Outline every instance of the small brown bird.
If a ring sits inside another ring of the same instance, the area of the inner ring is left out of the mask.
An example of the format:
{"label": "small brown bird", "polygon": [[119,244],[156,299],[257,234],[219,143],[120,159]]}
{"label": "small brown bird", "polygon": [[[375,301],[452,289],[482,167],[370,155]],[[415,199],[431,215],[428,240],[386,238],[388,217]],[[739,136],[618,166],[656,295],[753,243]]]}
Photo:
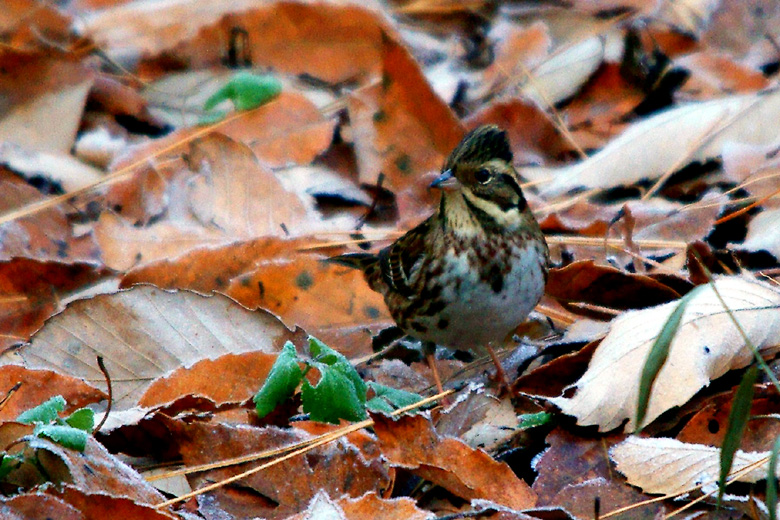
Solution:
{"label": "small brown bird", "polygon": [[549,250],[539,225],[528,207],[512,164],[512,154],[506,133],[494,125],[480,127],[470,132],[452,152],[438,177],[430,186],[442,191],[440,205],[433,215],[377,254],[355,253],[332,257],[329,261],[363,270],[370,288],[382,294],[393,318],[404,332],[423,341],[437,384],[441,388],[432,355],[436,344],[460,350],[489,354],[497,367],[499,379],[507,380],[491,345],[501,345],[537,304],[543,294],[549,260]]}

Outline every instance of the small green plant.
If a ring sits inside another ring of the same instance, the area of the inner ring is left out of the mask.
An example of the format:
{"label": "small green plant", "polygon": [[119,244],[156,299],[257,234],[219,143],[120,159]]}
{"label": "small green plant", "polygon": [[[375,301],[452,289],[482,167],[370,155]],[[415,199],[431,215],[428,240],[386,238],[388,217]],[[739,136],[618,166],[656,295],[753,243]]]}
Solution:
{"label": "small green plant", "polygon": [[264,104],[275,98],[281,93],[282,85],[278,79],[269,75],[258,75],[245,71],[241,71],[232,76],[225,85],[207,99],[203,108],[207,113],[198,123],[203,124],[212,124],[220,120],[226,115],[226,111],[213,111],[215,107],[224,101],[231,101],[237,111],[251,110]]}
{"label": "small green plant", "polygon": [[[94,427],[94,413],[91,409],[83,408],[77,410],[67,417],[61,418],[60,414],[65,410],[66,402],[62,396],[58,395],[37,406],[22,413],[16,418],[17,422],[34,426],[33,436],[46,438],[67,448],[83,452],[86,447],[87,440]],[[10,454],[0,451],[0,482],[10,473],[27,461],[24,453]]]}
{"label": "small green plant", "polygon": [[[281,403],[294,395],[297,388],[302,384],[301,397],[304,411],[315,421],[331,423],[338,423],[341,418],[354,422],[367,418],[367,410],[387,412],[415,403],[423,399],[420,395],[371,382],[366,385],[347,358],[313,337],[309,337],[309,348],[312,359],[305,360],[300,358],[291,342],[287,342],[278,356],[265,382],[253,399],[259,418],[265,417]],[[317,369],[321,377],[315,386],[304,377],[313,368]],[[374,395],[371,399],[366,398],[370,389]]]}

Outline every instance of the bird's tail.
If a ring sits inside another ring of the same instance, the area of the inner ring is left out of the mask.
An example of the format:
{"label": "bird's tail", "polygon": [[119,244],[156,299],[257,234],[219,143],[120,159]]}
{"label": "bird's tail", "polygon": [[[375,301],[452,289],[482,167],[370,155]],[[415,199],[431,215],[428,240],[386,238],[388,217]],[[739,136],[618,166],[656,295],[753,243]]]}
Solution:
{"label": "bird's tail", "polygon": [[349,253],[341,255],[328,258],[322,261],[329,263],[333,263],[364,271],[365,271],[375,264],[378,260],[377,256],[369,253]]}

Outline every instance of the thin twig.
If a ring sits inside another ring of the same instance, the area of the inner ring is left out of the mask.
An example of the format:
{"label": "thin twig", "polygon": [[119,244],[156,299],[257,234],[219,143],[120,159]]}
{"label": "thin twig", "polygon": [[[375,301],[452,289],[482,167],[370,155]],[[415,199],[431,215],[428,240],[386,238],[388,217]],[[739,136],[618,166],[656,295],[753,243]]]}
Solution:
{"label": "thin twig", "polygon": [[113,397],[112,382],[109,374],[105,366],[104,361],[102,356],[98,355],[97,358],[97,364],[104,376],[106,381],[108,396],[108,401],[107,408],[102,419],[93,431],[93,435],[99,431],[105,423],[108,417],[112,407]]}

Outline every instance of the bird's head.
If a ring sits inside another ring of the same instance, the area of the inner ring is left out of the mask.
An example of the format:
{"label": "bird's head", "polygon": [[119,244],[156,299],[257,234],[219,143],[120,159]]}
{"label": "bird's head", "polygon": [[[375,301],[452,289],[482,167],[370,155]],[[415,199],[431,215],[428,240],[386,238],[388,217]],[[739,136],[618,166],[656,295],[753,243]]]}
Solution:
{"label": "bird's head", "polygon": [[[443,191],[441,211],[448,213],[449,220],[465,225],[467,221],[476,221],[484,227],[492,222],[501,227],[510,230],[524,224],[530,214],[527,210],[527,204],[519,184],[517,175],[512,164],[512,154],[506,132],[493,125],[484,125],[468,133],[448,157],[441,174],[430,186]],[[457,212],[469,211],[471,218],[466,219],[464,215],[458,216]]]}

